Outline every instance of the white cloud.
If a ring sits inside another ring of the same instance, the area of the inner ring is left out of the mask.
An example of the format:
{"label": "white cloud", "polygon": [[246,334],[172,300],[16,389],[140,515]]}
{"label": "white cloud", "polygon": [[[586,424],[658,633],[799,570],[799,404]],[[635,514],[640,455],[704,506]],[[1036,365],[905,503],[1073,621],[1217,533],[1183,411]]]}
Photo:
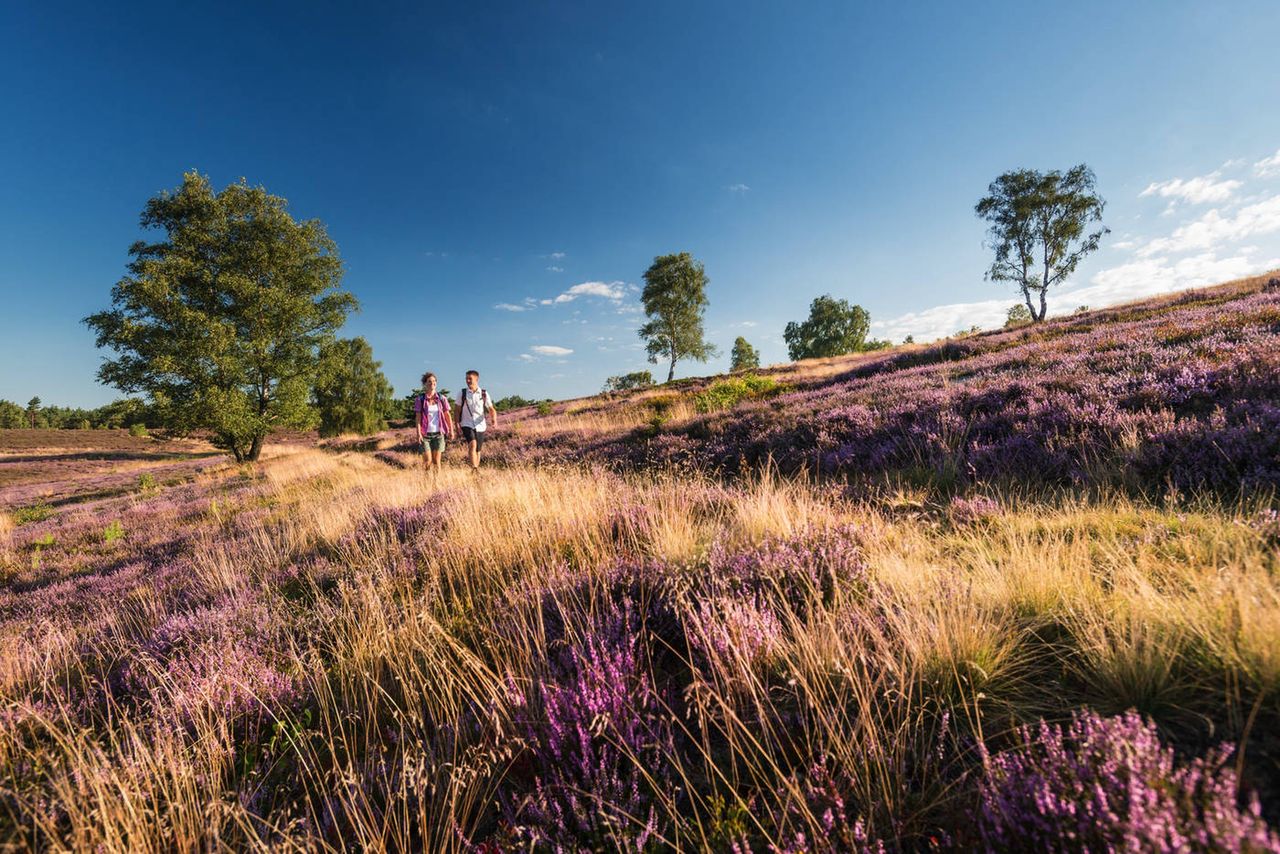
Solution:
{"label": "white cloud", "polygon": [[531,362],[535,360],[534,356],[528,353],[520,354],[518,358],[522,361]]}
{"label": "white cloud", "polygon": [[726,187],[727,190],[733,193],[743,194],[749,191],[750,187],[744,183],[736,183]]}
{"label": "white cloud", "polygon": [[508,303],[501,303],[494,305],[494,308],[499,310],[513,312],[522,312],[526,310],[526,306]]}
{"label": "white cloud", "polygon": [[1242,185],[1241,181],[1232,179],[1220,180],[1221,173],[1216,171],[1207,175],[1186,179],[1176,178],[1161,182],[1153,182],[1140,193],[1140,197],[1155,195],[1177,201],[1184,201],[1191,204],[1220,203],[1229,200]]}
{"label": "white cloud", "polygon": [[1280,231],[1280,195],[1276,195],[1225,215],[1215,208],[1210,210],[1195,220],[1179,227],[1168,237],[1153,239],[1137,250],[1139,257],[1149,257],[1171,253],[1211,249],[1225,243],[1238,241],[1250,236]]}
{"label": "white cloud", "polygon": [[754,321],[743,321],[736,325],[741,327],[748,328],[753,328],[759,325]]}
{"label": "white cloud", "polygon": [[555,272],[557,273],[565,271],[562,267],[552,265],[545,268],[548,272]]}
{"label": "white cloud", "polygon": [[575,352],[571,349],[552,345],[535,345],[530,348],[532,353],[543,356],[566,356]]}
{"label": "white cloud", "polygon": [[[578,283],[554,298],[553,302],[558,304],[570,302],[582,296],[595,296],[619,301],[625,294],[624,283],[620,281],[609,283],[597,281]],[[543,304],[549,304],[544,299]]]}
{"label": "white cloud", "polygon": [[1275,175],[1280,175],[1280,149],[1271,156],[1258,161],[1254,165],[1255,172],[1260,176],[1267,177]]}
{"label": "white cloud", "polygon": [[539,305],[549,305],[553,304],[554,300],[550,299],[543,299],[539,300]]}
{"label": "white cloud", "polygon": [[944,337],[974,325],[985,329],[1003,325],[1008,308],[1018,300],[1012,295],[1007,298],[968,303],[949,304],[909,313],[888,320],[872,322],[871,327],[876,336],[899,342],[911,334],[918,341],[929,341]]}
{"label": "white cloud", "polygon": [[555,251],[538,256],[544,259],[549,259],[555,261],[563,260],[568,255],[563,251]]}
{"label": "white cloud", "polygon": [[1252,259],[1247,252],[1219,258],[1213,250],[1171,262],[1164,258],[1143,258],[1100,271],[1091,278],[1089,285],[1063,291],[1052,297],[1057,305],[1072,305],[1087,304],[1094,307],[1141,298],[1157,294],[1216,283],[1245,276],[1261,269],[1266,269],[1275,262],[1260,263]]}

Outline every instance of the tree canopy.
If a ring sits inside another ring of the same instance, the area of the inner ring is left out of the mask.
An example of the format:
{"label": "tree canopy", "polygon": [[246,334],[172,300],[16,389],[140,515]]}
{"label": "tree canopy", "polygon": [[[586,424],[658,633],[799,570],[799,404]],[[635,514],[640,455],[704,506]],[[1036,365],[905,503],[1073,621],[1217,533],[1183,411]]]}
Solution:
{"label": "tree canopy", "polygon": [[1065,172],[1019,169],[1004,173],[989,185],[988,194],[975,205],[976,215],[990,223],[989,234],[996,257],[985,276],[990,281],[1011,281],[1018,284],[1033,322],[1043,321],[1047,313],[1047,291],[1070,276],[1083,258],[1098,248],[1101,238],[1110,230],[1104,227],[1085,233],[1090,223],[1100,223],[1105,202],[1095,192],[1096,176],[1084,163]]}
{"label": "tree canopy", "polygon": [[661,356],[669,361],[668,383],[673,379],[676,365],[682,358],[704,362],[717,354],[717,349],[704,339],[703,316],[709,301],[706,295],[708,280],[702,264],[686,252],[657,257],[644,275],[646,284],[642,294],[642,301],[649,320],[638,330],[640,337],[646,340],[649,361],[656,364]]}
{"label": "tree canopy", "polygon": [[[866,348],[870,319],[869,313],[859,305],[851,305],[847,300],[837,299],[830,295],[822,295],[812,301],[808,319],[801,323],[789,322],[783,331],[791,360],[836,356],[859,351]],[[874,342],[877,347],[882,343]]]}
{"label": "tree canopy", "polygon": [[160,423],[177,431],[208,429],[215,444],[230,451],[238,461],[257,460],[265,436],[276,427],[306,427],[314,416],[307,399],[319,372],[319,350],[357,306],[354,296],[339,289],[343,268],[335,245],[319,220],[294,221],[284,199],[241,181],[215,193],[208,178],[193,171],[184,175],[181,186],[149,199],[141,215],[141,226],[163,232],[159,241],[133,243],[126,275],[112,288],[112,308],[86,317],[85,323],[96,332],[97,344],[118,354],[101,365],[98,379],[125,392],[147,394]]}
{"label": "tree canopy", "polygon": [[742,336],[738,336],[735,340],[731,354],[730,372],[755,369],[759,367],[759,355],[755,348]]}
{"label": "tree canopy", "polygon": [[313,392],[313,401],[318,413],[321,436],[335,436],[343,433],[372,434],[382,429],[387,412],[392,406],[394,399],[392,386],[381,370],[381,362],[374,360],[371,347],[363,337],[351,339],[336,339],[321,345],[318,375]]}
{"label": "tree canopy", "polygon": [[603,392],[625,391],[653,386],[655,382],[650,371],[646,370],[608,377],[602,389]]}

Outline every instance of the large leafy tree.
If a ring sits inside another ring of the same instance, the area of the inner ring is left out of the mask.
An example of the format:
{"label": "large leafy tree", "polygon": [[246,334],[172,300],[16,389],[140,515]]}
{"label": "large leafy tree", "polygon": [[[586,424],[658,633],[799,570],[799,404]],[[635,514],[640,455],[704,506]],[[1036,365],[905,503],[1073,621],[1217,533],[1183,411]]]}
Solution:
{"label": "large leafy tree", "polygon": [[117,357],[105,360],[98,373],[101,381],[129,393],[140,392],[150,397],[158,423],[181,432],[206,428],[216,445],[230,451],[238,461],[256,461],[266,435],[276,427],[308,427],[314,414],[307,401],[320,367],[319,350],[357,306],[353,296],[339,288],[343,268],[336,247],[319,220],[294,221],[284,199],[241,181],[215,193],[208,178],[193,171],[184,175],[181,187],[149,199],[140,218],[143,227],[164,232],[157,242],[138,241],[129,249],[128,273],[112,289],[112,308],[84,319],[96,333],[98,346],[112,348]]}
{"label": "large leafy tree", "polygon": [[650,371],[644,370],[608,377],[603,387],[602,392],[607,393],[617,391],[627,391],[636,389],[647,388],[655,384],[654,379]]}
{"label": "large leafy tree", "polygon": [[644,275],[646,284],[642,294],[642,301],[649,320],[639,330],[639,336],[646,340],[649,361],[656,364],[661,356],[669,361],[668,383],[674,378],[676,364],[684,358],[703,362],[716,355],[717,349],[704,339],[703,316],[709,301],[706,295],[706,288],[709,281],[702,264],[686,252],[657,257]]}
{"label": "large leafy tree", "polygon": [[336,339],[322,345],[320,352],[320,366],[313,394],[313,400],[320,419],[321,436],[333,436],[345,433],[372,434],[382,429],[386,412],[393,406],[394,396],[392,386],[381,370],[381,362],[374,360],[371,347],[363,337],[351,339]]}
{"label": "large leafy tree", "polygon": [[988,194],[976,204],[975,214],[990,223],[989,234],[996,258],[985,276],[990,281],[1011,281],[1018,284],[1033,322],[1043,321],[1047,312],[1047,291],[1070,276],[1083,258],[1098,248],[1101,238],[1110,230],[1102,226],[1089,232],[1090,224],[1100,223],[1105,202],[1095,193],[1096,175],[1084,164],[1079,164],[1066,172],[1019,169],[1004,173],[989,185]]}
{"label": "large leafy tree", "polygon": [[837,299],[830,295],[822,295],[812,301],[808,319],[801,323],[789,322],[783,331],[791,360],[843,355],[864,349],[870,325],[869,313],[860,305],[851,305],[847,300]]}
{"label": "large leafy tree", "polygon": [[760,363],[758,352],[744,337],[738,336],[735,340],[731,353],[731,360],[730,371],[734,372],[758,368]]}

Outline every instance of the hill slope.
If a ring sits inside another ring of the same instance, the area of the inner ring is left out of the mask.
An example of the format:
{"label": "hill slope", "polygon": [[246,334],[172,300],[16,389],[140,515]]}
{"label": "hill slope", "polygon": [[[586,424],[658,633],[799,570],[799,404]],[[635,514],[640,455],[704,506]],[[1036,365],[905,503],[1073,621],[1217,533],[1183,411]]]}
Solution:
{"label": "hill slope", "polygon": [[1169,488],[1230,494],[1280,487],[1280,289],[1267,289],[1265,276],[1053,320],[1044,324],[839,359],[809,362],[761,372],[780,384],[775,392],[744,400],[727,411],[697,413],[698,396],[724,379],[687,381],[674,389],[568,402],[546,416],[527,409],[515,413],[510,434],[493,446],[510,462],[592,461],[624,469],[686,464],[728,473],[771,460],[784,471],[815,470],[867,484],[890,476],[945,486],[994,481],[1111,486],[1151,492]]}

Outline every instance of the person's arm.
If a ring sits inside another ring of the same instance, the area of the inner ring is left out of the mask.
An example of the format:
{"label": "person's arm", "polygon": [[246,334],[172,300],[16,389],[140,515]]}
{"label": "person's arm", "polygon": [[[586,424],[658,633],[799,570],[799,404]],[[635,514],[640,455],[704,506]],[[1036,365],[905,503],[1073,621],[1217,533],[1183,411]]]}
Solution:
{"label": "person's arm", "polygon": [[497,416],[497,412],[492,403],[492,397],[488,395],[487,399],[489,402],[487,409],[489,425],[496,427],[498,422]]}
{"label": "person's arm", "polygon": [[420,443],[424,438],[421,425],[421,412],[419,408],[419,402],[418,398],[415,398],[413,406],[413,418],[418,439]]}

